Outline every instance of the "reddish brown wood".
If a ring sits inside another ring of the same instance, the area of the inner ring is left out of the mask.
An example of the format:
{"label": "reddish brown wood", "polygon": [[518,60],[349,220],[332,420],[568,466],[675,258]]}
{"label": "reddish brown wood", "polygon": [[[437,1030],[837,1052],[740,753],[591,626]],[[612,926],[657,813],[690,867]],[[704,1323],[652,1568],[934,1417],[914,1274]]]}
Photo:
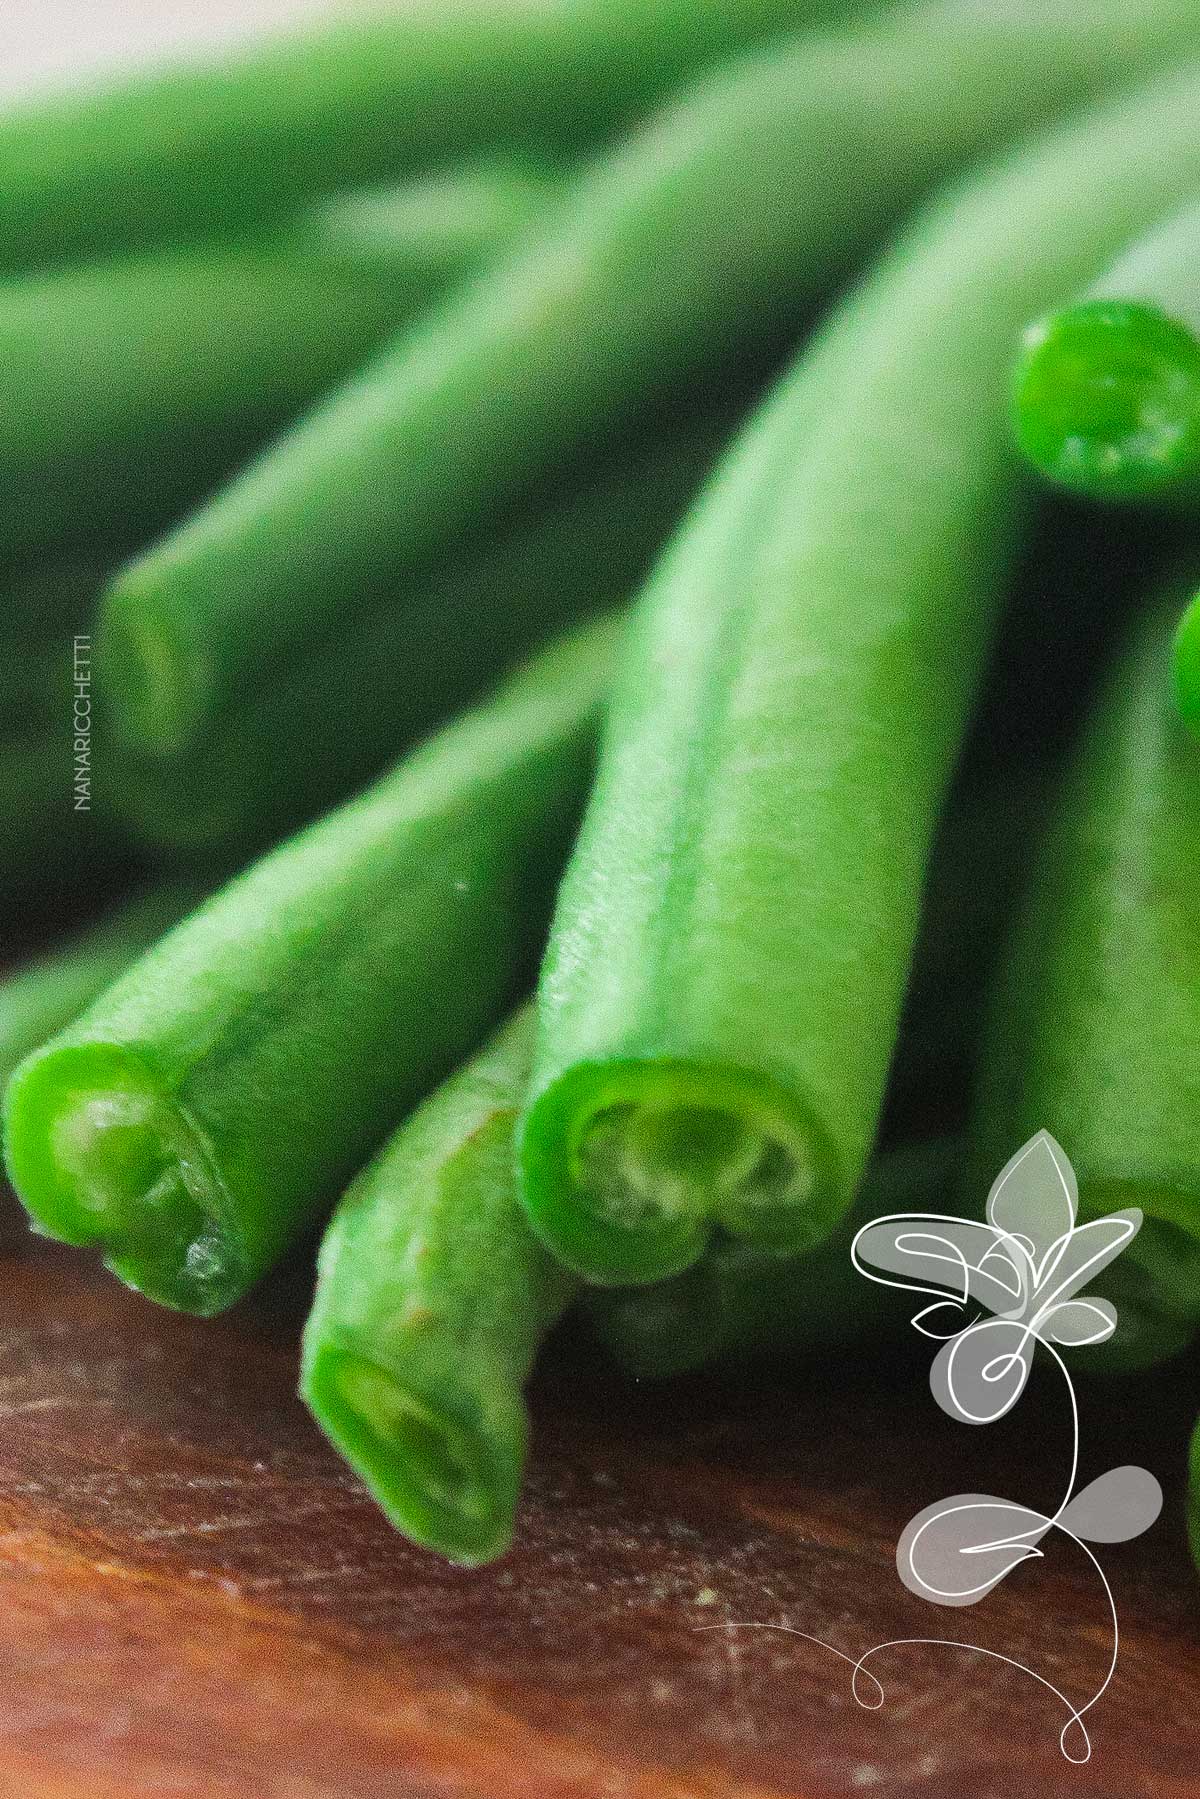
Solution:
{"label": "reddish brown wood", "polygon": [[843,1795],[1155,1799],[1195,1794],[1200,1744],[1200,1595],[1183,1556],[1177,1473],[1196,1369],[1145,1385],[1083,1392],[1086,1476],[1122,1459],[1145,1458],[1172,1486],[1166,1517],[1143,1542],[1105,1551],[1123,1622],[1117,1681],[1094,1717],[1094,1762],[1073,1770],[1058,1755],[1059,1710],[1035,1684],[1000,1664],[948,1650],[900,1650],[879,1666],[888,1701],[874,1714],[854,1705],[847,1665],[801,1638],[772,1631],[697,1630],[731,1620],[790,1624],[855,1656],[875,1641],[906,1635],[964,1635],[1029,1662],[1071,1693],[1085,1693],[1105,1660],[1101,1594],[1070,1546],[1023,1570],[973,1613],[935,1612],[902,1589],[892,1560],[899,1527],[925,1502],[968,1487],[1049,1501],[1063,1477],[1067,1443],[1061,1395],[1045,1381],[1008,1424],[973,1432],[940,1417],[923,1384],[877,1368],[630,1390],[597,1369],[586,1344],[561,1344],[536,1394],[536,1449],[517,1549],[494,1570],[455,1571],[396,1539],[323,1443],[293,1395],[300,1286],[284,1282],[226,1319],[204,1324],[163,1313],[123,1292],[84,1258],[33,1242],[9,1212],[0,1273],[0,1793],[72,1799],[170,1795],[310,1799],[757,1799]]}

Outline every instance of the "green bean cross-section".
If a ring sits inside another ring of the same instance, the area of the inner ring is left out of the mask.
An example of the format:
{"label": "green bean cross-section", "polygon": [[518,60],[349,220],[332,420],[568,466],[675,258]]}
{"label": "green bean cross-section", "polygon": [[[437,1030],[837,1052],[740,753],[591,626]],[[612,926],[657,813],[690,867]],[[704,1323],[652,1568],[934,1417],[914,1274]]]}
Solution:
{"label": "green bean cross-section", "polygon": [[519,996],[535,958],[549,896],[582,803],[618,623],[606,618],[546,650],[485,703],[431,739],[377,784],[243,873],[162,940],[68,1029],[22,1064],[9,1084],[5,1151],[13,1184],[40,1229],[67,1242],[95,1246],[120,1278],[163,1303],[199,1313],[217,1312],[239,1298],[322,1213],[403,1112],[471,1049]]}
{"label": "green bean cross-section", "polygon": [[813,1247],[849,1208],[872,1144],[912,952],[927,851],[1000,609],[1004,569],[1025,504],[1006,440],[1004,398],[1009,347],[1021,321],[1200,180],[1200,65],[1193,63],[1056,130],[977,175],[918,217],[878,270],[839,309],[727,458],[641,597],[623,661],[591,804],[561,892],[540,990],[539,1057],[521,1132],[524,1198],[532,1223],[568,1265],[602,1284],[650,1282],[695,1263],[716,1229],[777,1250]]}
{"label": "green bean cross-section", "polygon": [[1192,506],[1200,499],[1200,206],[1194,202],[1131,243],[1075,302],[1044,315],[1026,330],[1015,368],[1013,404],[1017,440],[1026,457],[1049,481],[1097,501]]}
{"label": "green bean cross-section", "polygon": [[529,1232],[516,1197],[512,1134],[532,1052],[533,1018],[526,1008],[471,1062],[424,1103],[351,1186],[321,1244],[317,1297],[304,1334],[302,1393],[323,1427],[360,1475],[393,1523],[416,1541],[468,1565],[495,1558],[510,1542],[529,1428],[521,1390],[543,1336],[568,1304],[576,1285]]}

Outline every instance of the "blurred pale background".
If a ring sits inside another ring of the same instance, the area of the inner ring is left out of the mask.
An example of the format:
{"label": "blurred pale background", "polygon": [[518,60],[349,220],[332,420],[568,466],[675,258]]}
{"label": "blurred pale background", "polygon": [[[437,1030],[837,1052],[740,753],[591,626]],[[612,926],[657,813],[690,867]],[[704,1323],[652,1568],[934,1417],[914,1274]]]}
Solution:
{"label": "blurred pale background", "polygon": [[175,50],[220,45],[305,17],[385,8],[377,3],[373,8],[359,0],[0,0],[0,95],[6,96],[86,77],[89,70],[155,60]]}

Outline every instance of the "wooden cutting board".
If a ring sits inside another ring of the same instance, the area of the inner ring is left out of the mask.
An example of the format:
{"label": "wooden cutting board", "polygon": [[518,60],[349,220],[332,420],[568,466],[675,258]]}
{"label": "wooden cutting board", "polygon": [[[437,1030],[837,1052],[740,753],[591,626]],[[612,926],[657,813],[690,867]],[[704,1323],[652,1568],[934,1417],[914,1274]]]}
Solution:
{"label": "wooden cutting board", "polygon": [[1195,1795],[1200,1751],[1200,1591],[1184,1556],[1179,1478],[1183,1438],[1200,1390],[1195,1365],[1147,1384],[1082,1388],[1084,1479],[1119,1461],[1145,1460],[1169,1487],[1166,1514],[1146,1539],[1101,1551],[1121,1618],[1121,1653],[1113,1685],[1092,1715],[1093,1761],[1080,1770],[1059,1755],[1062,1708],[1043,1686],[1003,1662],[954,1648],[896,1648],[873,1662],[886,1696],[874,1712],[855,1704],[848,1663],[797,1634],[728,1624],[788,1625],[851,1657],[893,1637],[955,1636],[1023,1661],[1078,1700],[1102,1677],[1108,1650],[1103,1592],[1083,1556],[1064,1540],[969,1612],[935,1610],[906,1593],[895,1574],[895,1538],[915,1510],[956,1490],[980,1490],[1052,1505],[1066,1476],[1068,1421],[1062,1392],[1043,1380],[1006,1423],[978,1431],[951,1423],[935,1409],[922,1376],[878,1365],[630,1388],[606,1373],[582,1339],[557,1344],[535,1394],[536,1444],[516,1549],[490,1571],[453,1570],[395,1537],[321,1439],[293,1394],[304,1274],[284,1279],[225,1319],[204,1323],[169,1315],[124,1292],[85,1258],[29,1239],[8,1201],[0,1250],[0,1793],[27,1799],[109,1799],[192,1794],[215,1799],[765,1799],[770,1796],[974,1799]]}

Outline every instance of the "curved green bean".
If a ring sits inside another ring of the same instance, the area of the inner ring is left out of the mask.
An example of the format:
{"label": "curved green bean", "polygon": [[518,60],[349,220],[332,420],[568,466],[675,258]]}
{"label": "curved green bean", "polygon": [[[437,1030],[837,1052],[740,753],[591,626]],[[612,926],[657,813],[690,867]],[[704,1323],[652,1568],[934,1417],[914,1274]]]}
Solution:
{"label": "curved green bean", "polygon": [[346,625],[313,660],[300,659],[250,703],[225,717],[188,753],[133,765],[124,786],[125,816],[135,838],[158,851],[191,856],[243,851],[271,841],[368,780],[405,745],[462,706],[549,633],[635,591],[652,557],[716,456],[724,421],[709,420],[669,440],[607,464],[582,487],[558,493],[532,519],[519,515],[496,535],[468,543],[448,567]]}
{"label": "curved green bean", "polygon": [[104,674],[117,725],[129,742],[160,753],[186,745],[217,715],[370,597],[397,568],[408,571],[582,440],[644,406],[647,394],[725,356],[773,311],[801,308],[930,182],[964,156],[1168,55],[1196,36],[1196,0],[1148,0],[1133,13],[1106,0],[1016,0],[988,9],[975,0],[933,0],[841,34],[760,52],[698,84],[592,167],[539,231],[392,344],[195,515],[120,573],[106,598],[101,623]]}
{"label": "curved green bean", "polygon": [[606,619],[545,652],[487,703],[453,723],[366,792],[242,874],[161,941],[72,1026],[17,1069],[6,1096],[6,1155],[12,1183],[40,1229],[64,1241],[95,1246],[119,1277],[162,1303],[208,1315],[234,1302],[311,1225],[401,1114],[482,1037],[519,993],[536,950],[549,893],[584,792],[616,624]]}
{"label": "curved green bean", "polygon": [[1011,338],[1020,321],[1200,179],[1200,63],[1194,63],[1046,136],[975,177],[919,217],[872,277],[839,309],[730,454],[657,570],[635,613],[589,811],[561,892],[540,992],[541,1044],[522,1134],[523,1196],[533,1224],[569,1267],[602,1284],[649,1283],[696,1262],[715,1228],[771,1249],[803,1250],[828,1235],[850,1205],[872,1143],[910,961],[929,841],[963,734],[1004,591],[1003,573],[1024,506],[1008,450],[1002,401]]}
{"label": "curved green bean", "polygon": [[550,176],[498,165],[458,170],[404,189],[355,195],[322,204],[285,230],[234,245],[206,246],[90,265],[0,284],[0,360],[5,372],[5,404],[0,413],[0,508],[5,558],[61,555],[69,544],[125,554],[200,498],[300,410],[349,372],[392,331],[521,230],[555,188]]}
{"label": "curved green bean", "polygon": [[848,10],[849,0],[628,0],[552,0],[535,6],[476,0],[466,5],[405,7],[388,17],[331,23],[252,44],[199,64],[182,64],[19,104],[0,116],[0,268],[15,268],[217,232],[291,209],[311,194],[403,175],[429,162],[519,139],[560,147],[588,141],[654,101],[690,70],[780,29]]}
{"label": "curved green bean", "polygon": [[0,978],[0,1094],[20,1061],[76,1018],[144,952],[190,909],[199,897],[193,888],[172,884],[147,889],[126,900],[83,931]]}
{"label": "curved green bean", "polygon": [[981,1164],[1000,1167],[1013,1148],[1044,1127],[1061,1140],[1077,1173],[1083,1219],[1135,1204],[1146,1214],[1141,1230],[1107,1276],[1107,1288],[1118,1301],[1118,1338],[1140,1362],[1176,1350],[1200,1325],[1200,1161],[1194,1124],[1200,1093],[1200,936],[1200,751],[1173,715],[1164,675],[1174,616],[1160,603],[1139,619],[1116,658],[1064,777],[996,994],[983,1054],[974,1132]]}
{"label": "curved green bean", "polygon": [[1048,480],[1090,498],[1108,502],[1195,501],[1200,492],[1200,206],[1193,202],[1126,248],[1076,302],[1043,316],[1026,330],[1014,372],[1013,408],[1017,440],[1027,460]]}
{"label": "curved green bean", "polygon": [[513,1126],[530,1061],[533,1019],[527,1010],[516,1016],[488,1047],[420,1107],[351,1186],[323,1238],[315,1302],[304,1333],[301,1393],[327,1434],[364,1481],[393,1524],[415,1541],[468,1566],[491,1560],[510,1545],[529,1426],[521,1391],[542,1338],[567,1306],[576,1285],[530,1234],[516,1198],[512,1159]]}

